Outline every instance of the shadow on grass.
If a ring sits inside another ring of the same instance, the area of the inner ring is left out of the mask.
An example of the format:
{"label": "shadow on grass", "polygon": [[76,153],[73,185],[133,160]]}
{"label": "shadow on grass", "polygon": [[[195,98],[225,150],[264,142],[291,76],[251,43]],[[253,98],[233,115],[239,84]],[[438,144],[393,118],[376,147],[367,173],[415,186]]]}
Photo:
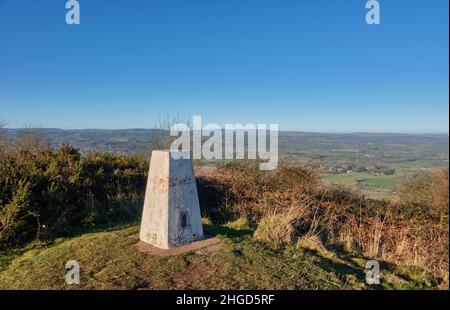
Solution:
{"label": "shadow on grass", "polygon": [[331,273],[335,273],[337,276],[347,282],[352,276],[356,282],[365,283],[365,279],[366,275],[365,270],[349,260],[345,260],[344,262],[339,262],[335,260],[326,257],[322,255],[317,251],[303,248],[306,253],[315,257],[317,261],[317,265],[322,269],[326,271]]}
{"label": "shadow on grass", "polygon": [[220,235],[222,235],[234,241],[238,241],[241,240],[246,237],[250,236],[254,232],[250,229],[235,229],[223,226],[221,226],[210,224],[203,224],[203,226],[205,233],[215,236]]}
{"label": "shadow on grass", "polygon": [[64,238],[62,239],[68,238],[72,238],[91,233],[108,232],[115,231],[127,228],[139,224],[139,221],[135,220],[131,221],[123,221],[111,223],[106,223],[88,227],[76,227],[70,228],[62,232],[54,233],[50,233],[47,235],[42,236],[39,240],[39,242],[49,245],[53,244],[57,239]]}
{"label": "shadow on grass", "polygon": [[201,176],[196,176],[196,183],[198,191],[199,202],[203,218],[204,217],[210,218],[215,224],[222,224],[232,220],[235,216],[229,209],[225,207],[226,203],[225,202],[231,203],[237,199],[231,192],[229,189],[229,184],[218,183],[217,180],[212,180],[207,177]]}

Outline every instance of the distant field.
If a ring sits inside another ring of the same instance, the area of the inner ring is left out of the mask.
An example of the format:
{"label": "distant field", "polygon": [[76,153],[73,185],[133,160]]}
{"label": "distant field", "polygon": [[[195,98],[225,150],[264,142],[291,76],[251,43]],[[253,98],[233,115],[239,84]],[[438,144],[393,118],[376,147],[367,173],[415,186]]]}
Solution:
{"label": "distant field", "polygon": [[[369,197],[378,199],[385,198],[391,198],[396,185],[422,173],[431,171],[448,166],[448,154],[449,140],[448,135],[413,135],[391,134],[318,134],[289,133],[279,138],[282,151],[290,161],[311,165],[318,170],[322,180],[328,184],[340,184],[359,190]],[[367,172],[335,173],[328,173],[324,171],[328,168],[336,167],[342,165],[375,167],[377,164],[388,168],[395,169],[395,173],[391,175],[375,175]]]}
{"label": "distant field", "polygon": [[400,176],[396,175],[390,176],[375,176],[365,173],[350,173],[348,174],[337,174],[335,175],[331,174],[321,175],[322,181],[327,184],[339,184],[344,185],[350,187],[354,189],[358,189],[366,195],[371,198],[377,199],[384,198],[391,198],[394,187],[404,181],[405,177]]}

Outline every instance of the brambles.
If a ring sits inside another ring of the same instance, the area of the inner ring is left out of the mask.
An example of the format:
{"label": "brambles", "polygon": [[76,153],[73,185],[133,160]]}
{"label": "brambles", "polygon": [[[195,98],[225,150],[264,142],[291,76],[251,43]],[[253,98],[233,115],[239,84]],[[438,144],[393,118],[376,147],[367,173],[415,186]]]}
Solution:
{"label": "brambles", "polygon": [[[283,165],[274,172],[258,171],[256,163],[234,162],[219,166],[215,172],[199,181],[199,189],[202,209],[206,216],[219,223],[234,217],[244,216],[258,226],[254,234],[254,239],[267,242],[271,247],[277,249],[287,243],[310,244],[312,239],[315,247],[323,250],[360,255],[391,262],[401,266],[417,266],[423,268],[448,284],[448,170],[443,170],[436,174],[424,176],[409,183],[404,184],[397,201],[376,200],[366,198],[357,192],[338,186],[323,186],[311,170],[304,167]],[[203,189],[207,194],[202,195]]]}

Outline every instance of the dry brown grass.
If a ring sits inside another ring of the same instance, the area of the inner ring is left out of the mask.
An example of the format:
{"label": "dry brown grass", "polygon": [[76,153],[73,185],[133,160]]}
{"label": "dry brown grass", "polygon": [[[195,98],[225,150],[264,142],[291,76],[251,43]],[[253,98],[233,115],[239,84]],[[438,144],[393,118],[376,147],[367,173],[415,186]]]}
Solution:
{"label": "dry brown grass", "polygon": [[357,254],[386,261],[401,266],[419,266],[448,283],[448,169],[421,178],[410,183],[406,183],[400,191],[400,198],[392,202],[367,199],[356,192],[340,187],[324,187],[309,168],[283,165],[274,172],[263,172],[258,170],[256,165],[241,163],[231,163],[220,167],[209,176],[211,185],[216,191],[217,204],[222,207],[221,212],[232,215],[244,215],[258,225],[254,235],[255,239],[267,242],[275,248],[281,247],[283,243],[303,242],[310,240],[319,248]]}
{"label": "dry brown grass", "polygon": [[303,212],[307,209],[292,205],[290,208],[284,210],[278,211],[271,209],[260,221],[257,228],[254,233],[254,240],[264,241],[270,244],[274,249],[278,249],[285,243],[292,243],[298,234],[296,231],[297,223],[303,215]]}

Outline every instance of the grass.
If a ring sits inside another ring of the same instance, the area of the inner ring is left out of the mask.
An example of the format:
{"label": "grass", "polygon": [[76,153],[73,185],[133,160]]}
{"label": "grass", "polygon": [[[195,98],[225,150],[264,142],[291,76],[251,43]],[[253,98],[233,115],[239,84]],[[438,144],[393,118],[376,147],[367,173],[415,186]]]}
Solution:
{"label": "grass", "polygon": [[380,177],[375,177],[369,178],[363,181],[364,185],[369,186],[381,187],[386,188],[390,188],[402,182],[402,178],[398,177],[388,177],[378,176]]}
{"label": "grass", "polygon": [[[168,257],[153,256],[136,251],[134,247],[137,241],[133,236],[140,230],[137,225],[123,227],[54,240],[50,243],[32,243],[23,248],[0,253],[0,289],[136,289],[140,288],[161,289],[362,289],[369,288],[364,281],[364,270],[365,258],[340,257],[290,245],[274,251],[263,243],[252,240],[253,228],[243,223],[236,222],[221,226],[204,223],[206,233],[218,235],[226,245],[224,250],[206,255],[191,253]],[[409,275],[407,269],[398,270],[392,269],[382,270],[383,278],[381,288],[417,288],[430,287],[434,284],[425,281],[423,275],[419,277],[416,269],[413,276]],[[69,285],[65,283],[65,263],[72,259],[78,260],[81,268],[81,285]],[[240,250],[243,256],[235,256],[232,250]]]}
{"label": "grass", "polygon": [[330,174],[321,175],[321,180],[326,184],[338,184],[359,190],[369,197],[374,199],[391,198],[394,187],[405,180],[404,174],[405,172],[403,169],[398,171],[393,175],[385,175],[377,176],[367,173],[352,173]]}

